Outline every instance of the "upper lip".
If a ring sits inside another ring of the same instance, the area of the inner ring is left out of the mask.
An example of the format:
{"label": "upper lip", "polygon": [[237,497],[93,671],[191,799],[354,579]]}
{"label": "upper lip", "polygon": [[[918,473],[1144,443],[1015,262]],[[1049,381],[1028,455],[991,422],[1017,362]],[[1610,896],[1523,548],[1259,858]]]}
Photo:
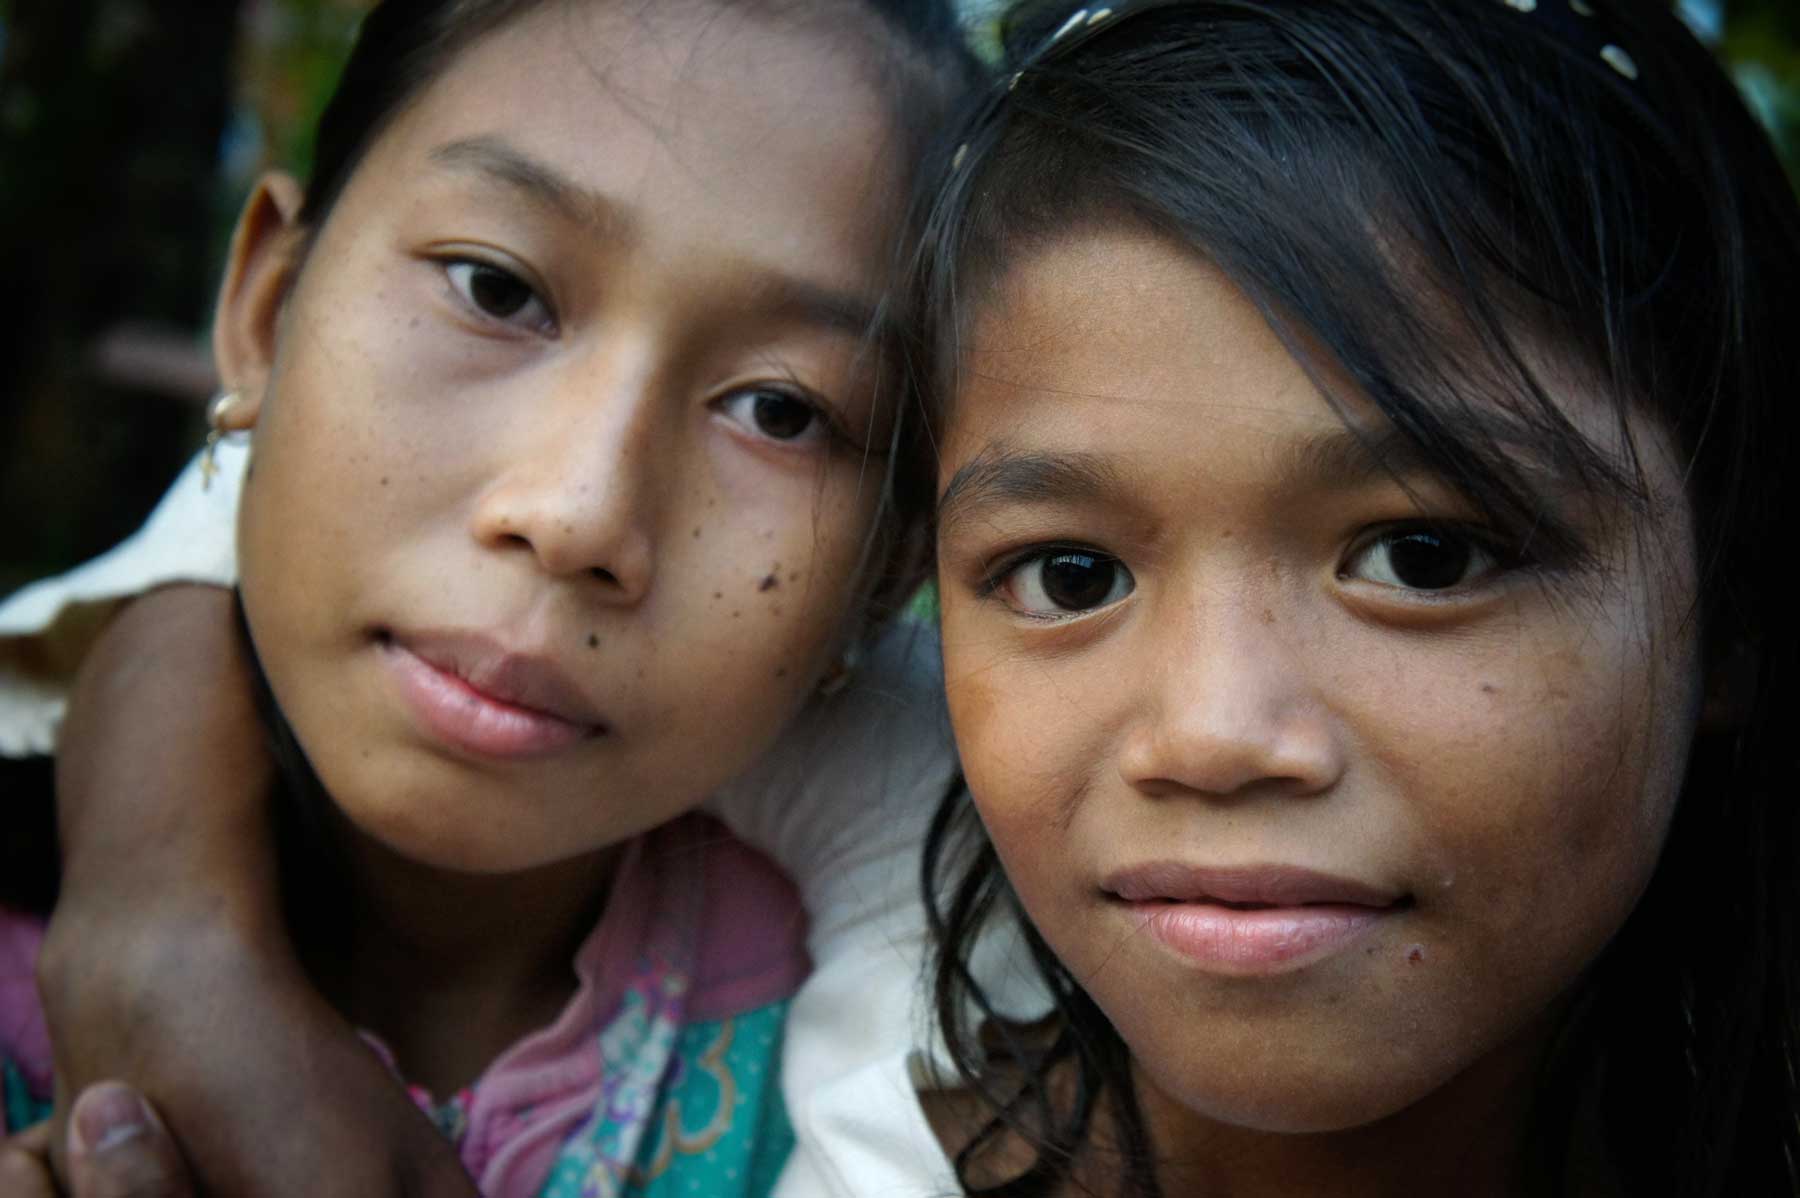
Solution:
{"label": "upper lip", "polygon": [[1292,907],[1320,904],[1345,904],[1380,908],[1396,905],[1406,897],[1402,892],[1366,882],[1291,865],[1265,864],[1234,866],[1204,866],[1171,861],[1153,861],[1114,871],[1102,881],[1102,890],[1127,902],[1196,902],[1269,907]]}
{"label": "upper lip", "polygon": [[434,630],[425,632],[391,633],[389,639],[433,668],[456,677],[472,689],[493,700],[559,719],[568,723],[599,729],[606,727],[605,717],[547,652],[513,649],[486,633],[450,630]]}

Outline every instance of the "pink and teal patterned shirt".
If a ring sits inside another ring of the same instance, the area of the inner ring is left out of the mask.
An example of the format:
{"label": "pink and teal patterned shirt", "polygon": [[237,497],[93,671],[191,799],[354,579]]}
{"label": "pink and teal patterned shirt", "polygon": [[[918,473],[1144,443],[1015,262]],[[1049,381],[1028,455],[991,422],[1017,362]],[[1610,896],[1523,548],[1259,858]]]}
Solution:
{"label": "pink and teal patterned shirt", "polygon": [[[628,845],[603,916],[573,959],[579,989],[555,1021],[511,1046],[467,1090],[444,1098],[409,1087],[416,1101],[458,1146],[464,1164],[489,1198],[761,1198],[769,1192],[794,1142],[779,1088],[778,1070],[788,999],[807,973],[804,915],[793,887],[775,867],[707,816],[689,815],[654,830]],[[0,1133],[19,1130],[48,1114],[51,1077],[50,1047],[32,973],[43,930],[36,920],[0,908]]]}

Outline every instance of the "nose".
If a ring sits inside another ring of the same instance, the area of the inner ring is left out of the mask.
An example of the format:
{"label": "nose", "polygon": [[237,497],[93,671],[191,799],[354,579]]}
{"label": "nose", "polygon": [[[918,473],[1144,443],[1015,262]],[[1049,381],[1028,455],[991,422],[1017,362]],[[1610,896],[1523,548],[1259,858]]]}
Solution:
{"label": "nose", "polygon": [[664,435],[652,367],[622,351],[568,362],[551,384],[524,396],[496,443],[497,457],[490,481],[475,504],[471,533],[483,547],[499,554],[527,554],[545,574],[592,583],[592,589],[612,602],[635,602],[649,590],[654,572],[654,530],[660,503],[657,461]]}
{"label": "nose", "polygon": [[1286,638],[1268,608],[1236,600],[1209,603],[1181,623],[1172,643],[1155,654],[1160,666],[1144,682],[1138,714],[1125,733],[1118,770],[1126,782],[1149,796],[1195,794],[1213,797],[1247,797],[1253,793],[1312,795],[1327,791],[1341,778],[1346,762],[1342,735],[1328,702],[1312,681],[1304,647]]}

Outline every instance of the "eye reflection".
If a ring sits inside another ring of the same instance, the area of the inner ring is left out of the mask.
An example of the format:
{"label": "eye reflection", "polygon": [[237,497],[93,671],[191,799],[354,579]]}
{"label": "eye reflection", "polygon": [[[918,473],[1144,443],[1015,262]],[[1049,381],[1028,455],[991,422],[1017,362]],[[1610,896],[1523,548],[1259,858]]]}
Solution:
{"label": "eye reflection", "polygon": [[1125,598],[1136,586],[1131,574],[1119,559],[1096,551],[1080,549],[1063,549],[1033,555],[1008,569],[995,586],[1013,607],[1027,614],[1047,616],[1072,615],[1102,608]]}
{"label": "eye reflection", "polygon": [[1439,591],[1451,589],[1483,577],[1498,566],[1494,555],[1469,535],[1453,529],[1417,526],[1386,531],[1355,552],[1343,571],[1343,575],[1391,587],[1419,591]]}

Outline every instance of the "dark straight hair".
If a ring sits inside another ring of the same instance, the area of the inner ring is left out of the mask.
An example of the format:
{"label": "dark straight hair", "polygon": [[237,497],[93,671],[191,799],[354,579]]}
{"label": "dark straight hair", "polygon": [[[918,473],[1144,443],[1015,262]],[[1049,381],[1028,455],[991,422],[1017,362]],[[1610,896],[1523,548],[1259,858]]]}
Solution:
{"label": "dark straight hair", "polygon": [[[1532,1146],[1547,1179],[1564,1176],[1577,1109],[1598,1113],[1598,1138],[1628,1192],[1684,1196],[1800,1192],[1797,952],[1795,619],[1782,602],[1793,522],[1800,351],[1800,209],[1773,151],[1720,68],[1660,0],[1381,0],[1139,1],[1091,24],[1067,5],[1019,5],[1003,21],[1009,60],[1001,85],[966,125],[927,225],[913,299],[934,319],[920,359],[940,421],[952,415],[960,338],[992,285],[1019,254],[1087,225],[1126,221],[1154,230],[1211,261],[1244,292],[1315,378],[1344,377],[1471,503],[1539,561],[1578,561],[1585,551],[1515,459],[1467,416],[1499,405],[1591,493],[1617,496],[1654,526],[1639,463],[1608,461],[1568,421],[1527,351],[1545,346],[1615,414],[1646,413],[1675,440],[1696,531],[1706,705],[1669,835],[1647,893],[1583,980],[1540,1084]],[[1049,1033],[995,1019],[967,961],[984,922],[1024,918],[963,795],[948,798],[927,844],[926,885],[939,944],[935,1005],[961,1079],[985,1095],[995,1115],[957,1161],[970,1192],[1011,1195],[1058,1193],[1105,1111],[1125,1158],[1121,1193],[1156,1195],[1155,1164],[1119,1036],[1027,923],[1026,937],[1059,1008]],[[990,1185],[976,1167],[1012,1134],[1037,1146],[1034,1165]]]}

